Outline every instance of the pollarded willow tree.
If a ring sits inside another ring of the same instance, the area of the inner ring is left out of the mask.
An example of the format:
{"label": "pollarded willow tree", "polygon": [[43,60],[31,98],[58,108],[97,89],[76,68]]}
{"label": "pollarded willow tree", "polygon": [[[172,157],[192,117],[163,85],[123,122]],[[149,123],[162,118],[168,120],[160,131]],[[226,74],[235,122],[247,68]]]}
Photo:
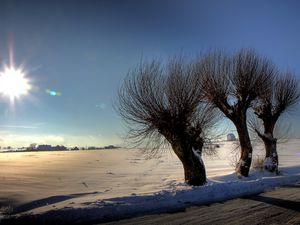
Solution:
{"label": "pollarded willow tree", "polygon": [[155,144],[155,147],[148,148],[151,155],[153,150],[160,151],[160,145],[165,142],[169,144],[182,163],[184,171],[185,181],[191,185],[202,185],[206,183],[206,174],[205,167],[201,158],[206,138],[206,132],[217,122],[217,113],[207,104],[203,100],[204,97],[194,72],[193,66],[184,62],[181,58],[173,58],[165,67],[155,60],[150,63],[142,63],[134,70],[130,71],[127,77],[119,91],[117,107],[120,114],[129,127],[129,136],[134,143],[141,145],[148,143]]}
{"label": "pollarded willow tree", "polygon": [[257,134],[262,140],[265,146],[265,155],[264,168],[269,171],[278,173],[278,165],[279,163],[277,151],[277,137],[274,136],[274,130],[277,122],[279,118],[283,113],[287,112],[291,109],[299,102],[300,96],[298,81],[294,75],[288,72],[280,76],[277,76],[272,85],[270,89],[262,95],[254,102],[252,107],[254,111],[258,118],[262,121],[262,125],[263,129],[260,129],[260,126],[252,121],[251,125],[254,129]]}
{"label": "pollarded willow tree", "polygon": [[261,94],[267,91],[270,87],[270,83],[272,79],[274,71],[274,66],[270,61],[257,55],[256,52],[250,49],[243,49],[232,55],[227,54],[221,51],[213,51],[201,58],[197,64],[198,75],[203,78],[201,86],[205,93],[207,100],[213,104],[217,108],[229,119],[233,122],[237,130],[241,150],[240,159],[236,169],[237,173],[243,176],[248,176],[252,159],[252,148],[247,125],[247,111],[253,101]]}

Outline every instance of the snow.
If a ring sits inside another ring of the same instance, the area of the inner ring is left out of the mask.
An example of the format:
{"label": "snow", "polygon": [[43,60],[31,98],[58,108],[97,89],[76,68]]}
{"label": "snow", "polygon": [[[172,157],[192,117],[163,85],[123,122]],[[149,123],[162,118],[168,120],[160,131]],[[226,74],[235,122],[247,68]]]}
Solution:
{"label": "snow", "polygon": [[271,168],[275,165],[272,164],[274,164],[271,157],[266,157],[263,164],[264,168],[270,169]]}
{"label": "snow", "polygon": [[197,152],[200,150],[194,150],[196,149],[192,148],[193,153],[198,159],[201,165],[204,165],[201,155]]}
{"label": "snow", "polygon": [[[156,213],[181,209],[196,204],[205,204],[262,192],[270,188],[300,182],[300,167],[299,163],[300,139],[295,139],[278,147],[280,175],[278,176],[268,172],[256,171],[251,171],[249,177],[240,179],[233,173],[234,169],[230,164],[231,157],[230,152],[235,147],[233,142],[224,142],[219,149],[219,156],[212,158],[208,156],[203,157],[208,177],[208,183],[201,187],[193,187],[185,185],[182,166],[176,156],[167,152],[163,153],[161,159],[146,160],[140,155],[139,151],[122,149],[115,150],[52,152],[0,153],[0,164],[3,169],[0,172],[0,209],[3,217],[9,212],[15,217],[27,215],[33,215],[41,220],[53,221],[56,225],[62,221],[69,221],[74,220],[78,221],[95,220],[101,221],[120,218],[147,213]],[[256,151],[253,153],[263,155],[263,152]]]}

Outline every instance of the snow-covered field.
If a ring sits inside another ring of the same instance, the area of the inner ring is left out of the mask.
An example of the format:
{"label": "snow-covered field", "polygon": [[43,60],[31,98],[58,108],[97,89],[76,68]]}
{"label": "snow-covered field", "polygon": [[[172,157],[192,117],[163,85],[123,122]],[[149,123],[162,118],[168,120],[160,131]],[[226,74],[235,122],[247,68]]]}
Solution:
{"label": "snow-covered field", "polygon": [[[86,151],[36,152],[14,153],[0,153],[0,209],[2,215],[7,213],[19,215],[24,214],[31,214],[36,215],[44,220],[68,219],[84,220],[122,218],[123,216],[134,215],[151,211],[156,212],[178,209],[193,204],[198,204],[223,200],[249,194],[258,193],[272,187],[300,181],[300,139],[294,139],[278,146],[281,171],[281,176],[276,176],[267,172],[253,171],[249,178],[237,179],[233,172],[231,151],[236,146],[231,142],[225,142],[220,145],[218,157],[204,157],[209,183],[203,187],[188,187],[183,181],[183,170],[181,164],[173,154],[166,152],[158,159],[145,160],[138,150],[129,150],[125,149]],[[256,150],[253,155],[262,155],[263,152]]]}

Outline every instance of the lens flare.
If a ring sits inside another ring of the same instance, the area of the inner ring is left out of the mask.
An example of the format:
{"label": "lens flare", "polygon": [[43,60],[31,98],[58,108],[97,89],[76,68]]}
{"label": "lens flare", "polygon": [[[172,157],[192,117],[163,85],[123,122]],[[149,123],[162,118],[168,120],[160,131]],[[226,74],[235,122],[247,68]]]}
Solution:
{"label": "lens flare", "polygon": [[47,88],[46,92],[48,95],[56,97],[57,96],[61,96],[61,93],[60,92],[48,89]]}

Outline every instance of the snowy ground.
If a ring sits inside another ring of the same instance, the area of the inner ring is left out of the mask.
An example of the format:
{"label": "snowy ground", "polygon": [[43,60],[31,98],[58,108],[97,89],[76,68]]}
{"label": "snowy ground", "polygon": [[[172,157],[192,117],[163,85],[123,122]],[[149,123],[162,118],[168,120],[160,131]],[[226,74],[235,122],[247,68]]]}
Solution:
{"label": "snowy ground", "polygon": [[[208,203],[260,192],[273,187],[300,181],[300,139],[294,139],[279,146],[281,172],[280,176],[258,171],[252,172],[249,178],[237,179],[233,172],[231,151],[234,147],[233,142],[225,142],[220,146],[219,155],[213,158],[204,157],[209,181],[206,186],[193,188],[184,184],[182,166],[175,156],[169,153],[164,153],[160,159],[144,160],[137,150],[108,150],[88,151],[52,152],[0,153],[0,160],[1,169],[0,174],[0,205],[2,214],[9,213],[17,216],[27,214],[35,215],[42,220],[59,220],[63,217],[64,221],[73,220],[108,220],[150,212],[159,212],[179,209],[194,204]],[[257,150],[254,155],[263,153]]]}

